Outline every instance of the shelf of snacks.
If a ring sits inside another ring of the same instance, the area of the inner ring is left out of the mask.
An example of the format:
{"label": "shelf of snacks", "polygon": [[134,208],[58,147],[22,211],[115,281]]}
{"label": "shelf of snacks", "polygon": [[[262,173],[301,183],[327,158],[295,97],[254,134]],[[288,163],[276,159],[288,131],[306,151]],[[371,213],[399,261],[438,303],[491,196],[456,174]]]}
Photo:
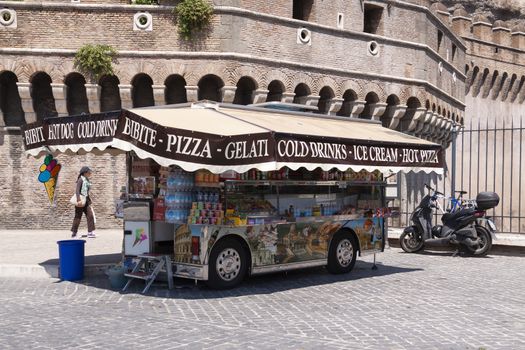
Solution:
{"label": "shelf of snacks", "polygon": [[296,170],[292,170],[285,168],[278,171],[272,171],[264,172],[253,169],[241,174],[233,172],[229,172],[221,174],[221,179],[225,181],[239,181],[251,183],[251,181],[265,182],[286,181],[341,181],[364,182],[378,182],[383,180],[380,171],[368,172],[364,170],[357,172],[352,170],[342,171],[337,170],[323,171],[319,169],[312,171],[308,171],[303,168]]}
{"label": "shelf of snacks", "polygon": [[355,181],[351,180],[345,181],[328,181],[306,180],[226,180],[225,183],[226,188],[228,188],[228,184],[242,185],[263,186],[278,186],[276,185],[285,186],[330,186],[353,185],[371,185],[383,183],[380,181]]}
{"label": "shelf of snacks", "polygon": [[198,188],[218,188],[222,187],[222,184],[220,183],[209,183],[199,182],[195,182],[194,186]]}

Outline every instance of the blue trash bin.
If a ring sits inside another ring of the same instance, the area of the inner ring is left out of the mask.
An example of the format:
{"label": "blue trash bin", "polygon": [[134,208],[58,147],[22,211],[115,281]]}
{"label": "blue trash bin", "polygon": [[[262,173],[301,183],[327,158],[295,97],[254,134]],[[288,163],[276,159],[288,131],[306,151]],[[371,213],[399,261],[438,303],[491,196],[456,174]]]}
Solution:
{"label": "blue trash bin", "polygon": [[72,281],[82,280],[84,277],[84,246],[86,242],[85,240],[63,240],[57,242],[59,247],[59,267],[61,280]]}

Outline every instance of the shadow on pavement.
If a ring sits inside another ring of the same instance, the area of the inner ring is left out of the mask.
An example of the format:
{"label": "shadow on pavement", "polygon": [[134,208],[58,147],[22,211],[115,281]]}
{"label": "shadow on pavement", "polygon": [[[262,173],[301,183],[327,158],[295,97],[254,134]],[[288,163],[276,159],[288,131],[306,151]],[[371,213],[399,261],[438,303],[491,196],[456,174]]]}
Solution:
{"label": "shadow on pavement", "polygon": [[[503,244],[499,244],[498,241],[494,241],[491,249],[488,255],[522,256],[525,256],[525,247],[520,245]],[[452,255],[456,249],[454,247],[432,247],[429,253],[436,255]],[[391,247],[400,248],[399,240],[390,238],[389,240],[389,244]],[[460,256],[471,257],[462,253]],[[443,254],[435,254],[439,252]]]}
{"label": "shadow on pavement", "polygon": [[474,256],[469,254],[465,252],[459,251],[459,253],[455,254],[456,252],[455,250],[435,249],[430,250],[424,250],[414,253],[407,253],[403,251],[399,251],[398,254],[403,254],[409,256],[414,254],[417,255],[436,256],[440,256],[454,258],[454,257],[459,258],[463,258],[486,259],[492,259],[491,255],[481,256]]}
{"label": "shadow on pavement", "polygon": [[[123,256],[119,253],[114,254],[105,254],[91,255],[85,256],[85,262],[86,268],[85,272],[88,273],[86,270],[95,268],[104,270],[107,266],[116,264],[120,262]],[[38,265],[45,269],[46,273],[53,278],[59,278],[59,258],[49,259],[45,261],[39,263]]]}
{"label": "shadow on pavement", "polygon": [[[402,273],[406,273],[424,270],[419,268],[407,268],[378,264],[378,270],[372,270],[373,263],[358,261],[352,272],[345,274],[336,275],[330,274],[325,268],[320,267],[284,272],[249,277],[242,284],[235,288],[227,290],[215,290],[208,288],[202,281],[197,284],[192,280],[175,278],[175,289],[168,290],[166,283],[154,283],[145,297],[155,297],[185,299],[218,299],[226,297],[231,297],[251,295],[261,295],[293,290],[309,287],[369,278],[385,276]],[[108,279],[101,276],[97,278],[87,279],[78,283],[102,289],[118,290],[111,288]],[[140,294],[144,286],[143,281],[134,281],[125,294]]]}
{"label": "shadow on pavement", "polygon": [[[85,265],[111,264],[115,264],[121,261],[122,256],[119,252],[114,254],[107,254],[91,255],[85,256]],[[40,263],[38,264],[42,266],[50,265],[54,265],[59,266],[59,259],[57,258],[55,259],[50,259]]]}

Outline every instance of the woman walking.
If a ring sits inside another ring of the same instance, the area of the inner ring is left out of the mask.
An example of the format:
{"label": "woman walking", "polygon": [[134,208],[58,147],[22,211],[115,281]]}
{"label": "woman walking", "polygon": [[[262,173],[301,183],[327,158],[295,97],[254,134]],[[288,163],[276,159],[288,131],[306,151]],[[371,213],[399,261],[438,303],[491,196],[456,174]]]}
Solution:
{"label": "woman walking", "polygon": [[[89,195],[91,184],[89,180],[91,176],[91,170],[88,166],[83,166],[80,171],[76,185],[76,197],[77,203],[75,207],[75,215],[71,229],[73,238],[77,236],[78,230],[83,212],[86,216],[88,227],[88,231],[87,238],[96,238],[95,229],[94,214],[92,209],[90,196]],[[85,197],[85,204],[82,202]]]}

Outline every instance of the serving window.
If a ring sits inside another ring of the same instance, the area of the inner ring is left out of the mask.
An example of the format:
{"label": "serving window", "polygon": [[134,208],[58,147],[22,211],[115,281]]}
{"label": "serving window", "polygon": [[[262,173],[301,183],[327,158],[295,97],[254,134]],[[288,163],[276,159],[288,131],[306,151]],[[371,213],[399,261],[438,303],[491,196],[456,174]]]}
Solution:
{"label": "serving window", "polygon": [[174,224],[204,224],[237,226],[317,220],[329,216],[344,216],[344,220],[372,216],[377,208],[382,207],[381,194],[382,175],[378,172],[324,171],[317,169],[311,172],[303,168],[295,171],[285,168],[278,171],[264,172],[253,169],[241,174],[230,172],[219,175],[203,170],[195,172],[187,172],[177,166],[163,167],[153,161],[140,159],[132,154],[130,161],[129,198],[133,200],[149,200],[152,204],[152,221],[161,221]]}

